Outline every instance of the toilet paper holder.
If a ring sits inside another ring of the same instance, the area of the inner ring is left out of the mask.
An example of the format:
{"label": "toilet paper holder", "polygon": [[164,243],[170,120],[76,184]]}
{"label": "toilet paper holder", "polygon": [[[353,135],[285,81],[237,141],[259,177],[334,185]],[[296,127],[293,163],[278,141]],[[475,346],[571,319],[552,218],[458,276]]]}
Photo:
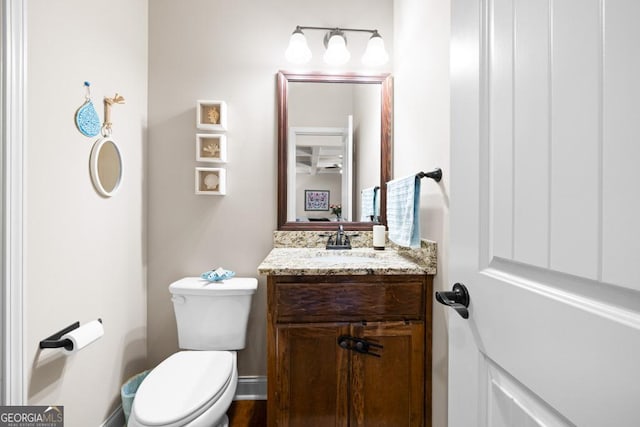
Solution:
{"label": "toilet paper holder", "polygon": [[[80,327],[80,323],[81,322],[77,321],[63,329],[55,333],[49,337],[45,339],[40,341],[39,346],[40,349],[51,348],[64,348],[67,350],[73,350],[73,344],[70,339],[62,339],[63,336],[72,331]],[[103,322],[99,317],[97,320],[101,323]]]}

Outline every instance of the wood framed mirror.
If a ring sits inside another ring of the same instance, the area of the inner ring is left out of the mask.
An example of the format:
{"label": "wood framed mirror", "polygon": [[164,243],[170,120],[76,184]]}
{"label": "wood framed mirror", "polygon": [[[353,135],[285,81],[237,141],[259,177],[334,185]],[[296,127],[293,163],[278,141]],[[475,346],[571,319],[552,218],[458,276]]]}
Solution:
{"label": "wood framed mirror", "polygon": [[[335,230],[340,223],[347,230],[370,230],[374,224],[386,224],[386,182],[392,179],[392,119],[393,111],[392,98],[393,85],[391,74],[379,74],[299,72],[280,71],[277,75],[278,119],[278,230]],[[324,110],[343,110],[348,113],[344,101],[339,100],[327,107],[327,101],[322,101],[326,93],[340,91],[341,95],[344,90],[348,90],[356,101],[356,119],[345,119],[345,125],[328,122],[317,105],[324,104]],[[373,220],[363,221],[365,214],[359,203],[361,191],[372,186],[380,187],[377,192],[379,216],[377,221]],[[305,211],[308,203],[301,194],[309,194],[310,190],[323,194],[331,194],[331,200],[321,201],[325,208],[337,205],[344,209],[341,215],[332,214],[332,209],[325,209],[323,215],[314,210],[312,215]],[[365,109],[376,123],[367,125],[367,131],[360,131],[358,116]],[[320,176],[324,178],[301,183],[305,178],[295,179],[306,174]],[[318,142],[319,136],[332,136],[335,140]],[[351,142],[340,143],[334,138],[341,138],[346,141],[351,138]],[[337,136],[339,129],[345,129],[345,135]],[[304,137],[314,137],[308,142],[300,142]],[[330,174],[334,175],[333,184],[328,181]],[[300,120],[301,109],[305,118]]]}

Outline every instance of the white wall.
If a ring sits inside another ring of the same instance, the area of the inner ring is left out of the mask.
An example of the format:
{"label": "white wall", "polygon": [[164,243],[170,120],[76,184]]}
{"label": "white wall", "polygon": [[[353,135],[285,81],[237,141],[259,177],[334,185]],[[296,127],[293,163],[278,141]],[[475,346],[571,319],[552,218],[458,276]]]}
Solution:
{"label": "white wall", "polygon": [[[28,403],[40,405],[65,405],[65,426],[74,427],[99,426],[120,404],[119,388],[126,378],[146,367],[146,345],[145,174],[147,95],[147,0],[113,0],[106,2],[88,2],[81,0],[30,0],[27,5],[28,55],[27,133],[25,179],[25,248],[26,340],[28,375]],[[103,115],[102,99],[118,92],[126,98],[126,104],[113,106],[113,136],[122,151],[124,169],[121,188],[113,198],[106,199],[98,195],[92,185],[89,173],[89,157],[94,138],[83,137],[74,126],[75,111],[84,102],[84,80],[91,82],[93,100],[101,119]],[[59,350],[38,350],[38,341],[76,321],[84,323],[99,317],[103,319],[105,336],[73,356],[64,357]]]}
{"label": "white wall", "polygon": [[[434,279],[434,290],[449,290],[451,286],[448,276],[449,202],[449,71],[450,5],[448,0],[400,0],[395,2],[394,15],[395,40],[394,85],[394,177],[400,177],[441,167],[443,171],[443,180],[438,184],[429,179],[422,179],[421,204],[421,236],[438,243],[438,272]],[[447,394],[448,338],[446,326],[447,314],[441,304],[434,304],[433,339],[433,427],[447,426]]]}
{"label": "white wall", "polygon": [[[293,0],[253,1],[192,0],[188,2],[154,0],[150,2],[149,157],[149,307],[148,318],[150,363],[157,363],[177,349],[176,326],[167,288],[171,282],[181,277],[196,275],[218,265],[234,270],[238,276],[257,276],[256,268],[272,248],[272,231],[276,228],[277,154],[276,75],[279,69],[291,70],[292,66],[285,61],[284,54],[289,38],[296,25],[339,26],[358,28],[378,28],[391,50],[393,37],[391,19],[393,13],[391,0],[372,2],[367,0],[307,2]],[[195,196],[193,189],[195,158],[195,107],[197,99],[222,99],[228,103],[228,133],[227,195],[223,197]],[[248,347],[239,353],[239,375],[266,375],[266,310],[265,279],[261,277],[258,291],[254,298],[248,333]],[[315,56],[305,70],[327,70],[322,63],[322,32],[307,31],[307,38]],[[353,51],[363,52],[368,37],[356,34],[348,38]],[[357,53],[343,69],[358,70],[360,57]]]}

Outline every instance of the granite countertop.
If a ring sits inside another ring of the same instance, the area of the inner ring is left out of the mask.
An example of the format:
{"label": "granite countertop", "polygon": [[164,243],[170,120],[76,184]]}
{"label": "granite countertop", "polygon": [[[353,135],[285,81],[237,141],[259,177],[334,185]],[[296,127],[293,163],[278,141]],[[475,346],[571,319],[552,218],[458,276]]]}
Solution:
{"label": "granite countertop", "polygon": [[406,251],[389,248],[382,250],[375,250],[371,248],[354,248],[350,250],[327,250],[322,248],[298,247],[277,247],[273,249],[258,267],[258,273],[265,275],[339,275],[343,274],[358,275],[429,274],[436,274],[435,244],[428,242],[427,247],[423,244],[422,248],[415,251]]}

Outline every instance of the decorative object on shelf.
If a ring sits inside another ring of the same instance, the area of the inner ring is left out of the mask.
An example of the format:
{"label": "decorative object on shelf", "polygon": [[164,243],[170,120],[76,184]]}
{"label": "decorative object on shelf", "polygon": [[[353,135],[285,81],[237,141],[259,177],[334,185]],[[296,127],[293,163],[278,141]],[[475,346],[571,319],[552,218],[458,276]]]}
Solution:
{"label": "decorative object on shelf", "polygon": [[306,63],[311,59],[312,55],[311,51],[308,46],[305,36],[302,30],[319,30],[326,31],[323,41],[326,48],[323,58],[325,62],[330,65],[342,65],[349,61],[351,55],[346,46],[347,43],[344,31],[372,33],[362,59],[363,64],[370,66],[377,66],[385,64],[388,61],[389,57],[384,46],[384,42],[377,30],[330,27],[297,26],[292,34],[285,56],[288,61],[297,64],[302,64]]}
{"label": "decorative object on shelf", "polygon": [[203,162],[222,163],[226,163],[227,158],[226,135],[220,134],[196,134],[196,161]]}
{"label": "decorative object on shelf", "polygon": [[114,104],[124,104],[125,100],[123,96],[116,93],[113,98],[104,97],[104,122],[102,128],[102,135],[106,137],[111,135],[112,128],[111,115],[111,106]]}
{"label": "decorative object on shelf", "polygon": [[341,221],[342,217],[342,206],[339,204],[331,204],[330,207],[331,213],[336,216],[336,220],[339,221]]}
{"label": "decorative object on shelf", "polygon": [[91,99],[90,88],[90,82],[86,81],[85,80],[84,85],[86,89],[85,101],[77,110],[75,116],[75,122],[78,129],[82,134],[88,137],[95,137],[100,131],[100,120]]}
{"label": "decorative object on shelf", "polygon": [[216,168],[196,167],[195,172],[195,194],[200,195],[226,195],[226,169],[222,168]]}
{"label": "decorative object on shelf", "polygon": [[198,100],[196,109],[197,115],[197,128],[202,130],[219,131],[226,131],[227,121],[227,110],[225,101]]}
{"label": "decorative object on shelf", "polygon": [[327,190],[305,190],[305,211],[329,211],[329,198],[330,192]]}

